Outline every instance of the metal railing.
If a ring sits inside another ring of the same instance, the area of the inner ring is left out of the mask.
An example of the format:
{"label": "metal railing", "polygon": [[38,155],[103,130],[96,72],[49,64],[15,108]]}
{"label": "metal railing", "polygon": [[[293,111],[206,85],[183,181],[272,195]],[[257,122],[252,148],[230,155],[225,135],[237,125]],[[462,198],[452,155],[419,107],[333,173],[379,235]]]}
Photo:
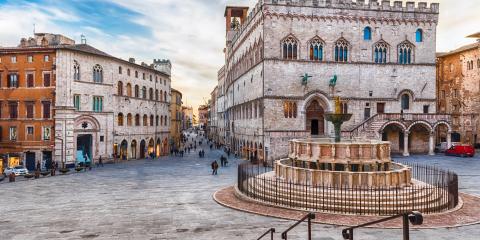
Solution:
{"label": "metal railing", "polygon": [[316,185],[308,182],[301,184],[290,182],[265,173],[273,171],[271,167],[245,163],[238,166],[238,178],[237,186],[240,192],[250,198],[277,206],[313,211],[363,215],[381,215],[385,216],[399,214],[410,211],[419,211],[427,214],[438,213],[455,208],[458,204],[458,176],[454,173],[432,167],[421,165],[408,164],[412,169],[412,177],[420,182],[408,187],[349,187],[345,185],[331,186]]}
{"label": "metal railing", "polygon": [[259,240],[268,235],[269,233],[270,235],[270,239],[273,240],[274,238],[275,228],[271,228],[267,231],[256,240]]}
{"label": "metal railing", "polygon": [[423,217],[421,213],[419,212],[415,212],[412,211],[404,213],[393,216],[378,220],[369,222],[359,225],[343,229],[342,231],[342,235],[344,239],[349,240],[353,240],[354,238],[354,229],[355,229],[372,225],[393,220],[401,217],[403,222],[403,240],[409,240],[409,227],[410,223],[413,225],[419,225],[423,224]]}
{"label": "metal railing", "polygon": [[297,226],[301,223],[307,220],[307,232],[308,236],[307,239],[309,240],[313,239],[311,237],[311,220],[316,218],[314,213],[308,213],[308,214],[303,217],[303,218],[299,220],[293,225],[283,232],[281,234],[282,239],[287,240],[288,236],[288,232],[295,228]]}

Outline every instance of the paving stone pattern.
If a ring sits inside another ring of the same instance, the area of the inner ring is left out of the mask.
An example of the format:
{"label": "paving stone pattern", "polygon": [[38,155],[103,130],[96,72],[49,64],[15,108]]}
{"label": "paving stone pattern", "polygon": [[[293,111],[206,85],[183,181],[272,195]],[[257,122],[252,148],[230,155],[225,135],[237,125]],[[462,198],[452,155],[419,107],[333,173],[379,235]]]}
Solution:
{"label": "paving stone pattern", "polygon": [[[231,158],[229,167],[220,168],[218,176],[211,176],[210,164],[213,159],[218,159],[221,153],[218,149],[211,151],[206,148],[206,158],[199,159],[197,153],[186,154],[183,158],[177,157],[166,157],[155,160],[140,160],[105,166],[88,172],[21,182],[0,184],[0,239],[28,240],[33,239],[227,239],[254,239],[269,228],[274,227],[281,231],[292,225],[291,221],[261,216],[242,212],[221,206],[212,199],[213,192],[236,183],[236,165],[242,161]],[[480,189],[477,185],[480,180],[479,172],[480,164],[479,158],[470,159],[438,157],[413,156],[404,160],[429,164],[454,169],[461,175],[462,191],[474,194],[480,194]],[[412,239],[478,239],[480,228],[476,225],[457,228],[412,230]],[[355,239],[401,239],[401,230],[363,229],[356,232]],[[326,225],[314,225],[314,239],[320,240],[341,239],[341,227]],[[288,239],[306,239],[304,224],[292,232]]]}

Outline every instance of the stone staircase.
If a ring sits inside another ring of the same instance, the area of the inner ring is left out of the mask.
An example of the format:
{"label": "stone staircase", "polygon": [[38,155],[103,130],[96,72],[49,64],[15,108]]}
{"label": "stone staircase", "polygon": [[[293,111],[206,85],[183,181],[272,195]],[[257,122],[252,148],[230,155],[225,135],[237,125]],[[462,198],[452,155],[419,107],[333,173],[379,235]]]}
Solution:
{"label": "stone staircase", "polygon": [[361,189],[355,188],[349,189],[345,188],[309,187],[311,186],[289,184],[275,178],[272,171],[252,178],[242,184],[248,184],[248,193],[244,193],[249,197],[269,204],[302,210],[352,214],[371,215],[392,215],[411,210],[427,213],[438,212],[448,208],[448,191],[417,181],[410,187],[394,189],[375,189],[371,188]]}
{"label": "stone staircase", "polygon": [[439,122],[451,123],[451,116],[442,114],[411,114],[389,113],[383,113],[374,115],[358,125],[350,129],[342,130],[342,138],[347,139],[354,139],[356,138],[381,140],[382,136],[380,131],[383,126],[389,122],[393,121],[397,121],[402,123],[407,127],[414,124],[419,121],[426,122],[432,126]]}

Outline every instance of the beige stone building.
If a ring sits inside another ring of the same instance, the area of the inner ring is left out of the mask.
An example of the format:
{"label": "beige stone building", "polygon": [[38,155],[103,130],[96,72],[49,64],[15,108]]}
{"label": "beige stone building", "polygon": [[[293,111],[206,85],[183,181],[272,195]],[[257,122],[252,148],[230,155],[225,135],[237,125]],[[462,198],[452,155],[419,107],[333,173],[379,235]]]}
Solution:
{"label": "beige stone building", "polygon": [[243,156],[250,159],[277,159],[287,155],[287,143],[289,139],[333,135],[333,125],[324,120],[324,113],[333,110],[333,96],[340,96],[342,100],[342,111],[353,114],[352,119],[343,125],[342,134],[345,138],[371,138],[392,141],[392,151],[406,155],[413,153],[433,153],[435,132],[440,127],[450,128],[450,116],[436,114],[436,89],[435,70],[436,28],[440,5],[408,2],[405,6],[401,1],[371,1],[367,4],[362,0],[354,2],[350,0],[312,1],[288,0],[260,0],[248,14],[248,7],[227,7],[225,12],[226,24],[226,39],[224,77],[224,95],[225,137],[227,145]]}
{"label": "beige stone building", "polygon": [[[468,143],[473,145],[480,143],[478,136],[480,133],[480,121],[479,117],[480,111],[480,33],[476,33],[468,37],[477,38],[477,42],[466,45],[447,53],[439,53],[437,59],[437,69],[438,101],[438,112],[452,115],[452,125],[453,129],[452,140],[456,142]],[[439,141],[445,141],[445,131],[438,135]]]}
{"label": "beige stone building", "polygon": [[171,148],[177,149],[181,147],[182,122],[182,94],[181,92],[177,90],[172,88],[171,91],[171,95],[170,114],[171,118],[170,129],[170,140]]}
{"label": "beige stone building", "polygon": [[56,161],[65,161],[69,166],[84,160],[95,161],[100,157],[110,160],[114,157],[118,160],[137,159],[155,155],[160,156],[169,153],[168,141],[170,126],[170,116],[169,112],[171,79],[170,74],[171,63],[166,60],[156,60],[150,65],[143,63],[137,64],[133,58],[128,61],[112,56],[89,45],[83,40],[81,44],[65,45],[58,49],[56,55],[56,76],[55,121],[55,151],[54,155]]}

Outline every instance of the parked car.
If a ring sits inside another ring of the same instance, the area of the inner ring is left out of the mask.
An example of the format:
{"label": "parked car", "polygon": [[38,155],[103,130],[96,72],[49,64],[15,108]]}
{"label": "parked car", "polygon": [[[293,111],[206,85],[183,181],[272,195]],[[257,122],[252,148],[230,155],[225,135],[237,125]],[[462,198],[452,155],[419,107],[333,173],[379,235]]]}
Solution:
{"label": "parked car", "polygon": [[22,166],[18,165],[20,166],[10,167],[6,168],[4,172],[4,173],[7,177],[9,175],[13,172],[16,176],[22,176],[28,174],[28,170],[23,166]]}
{"label": "parked car", "polygon": [[[436,144],[435,148],[435,152],[438,153],[443,153],[448,149],[447,144],[447,142],[441,142],[440,144]],[[461,143],[459,142],[452,142],[451,144],[452,146],[461,145]]]}
{"label": "parked car", "polygon": [[445,151],[445,155],[450,156],[473,157],[475,154],[475,150],[473,146],[469,145],[455,145],[457,146],[453,146],[449,149]]}

